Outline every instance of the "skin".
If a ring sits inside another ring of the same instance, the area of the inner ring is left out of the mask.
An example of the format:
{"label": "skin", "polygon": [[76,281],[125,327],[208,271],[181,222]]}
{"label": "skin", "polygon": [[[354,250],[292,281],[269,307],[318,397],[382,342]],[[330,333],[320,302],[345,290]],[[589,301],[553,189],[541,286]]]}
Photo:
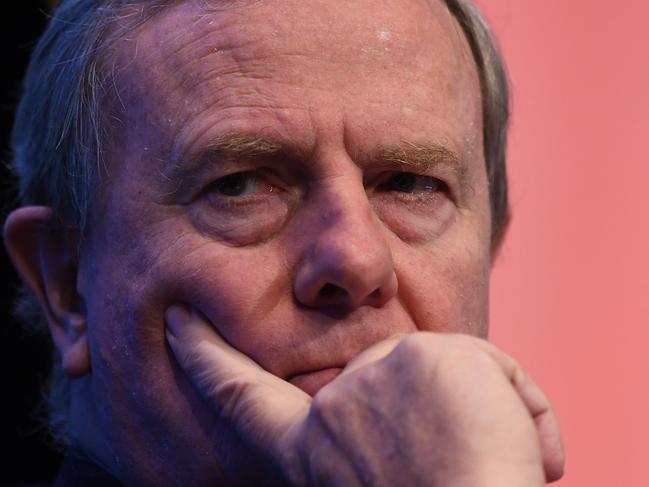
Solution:
{"label": "skin", "polygon": [[[225,405],[209,395],[221,386],[211,381],[210,370],[231,370],[201,359],[189,335],[184,342],[191,348],[171,350],[165,335],[165,311],[179,303],[213,331],[210,339],[254,362],[255,369],[233,367],[231,380],[267,372],[288,395],[277,403],[299,405],[298,428],[285,423],[279,440],[266,448],[298,452],[311,451],[321,437],[318,416],[309,413],[311,396],[340,397],[357,375],[339,372],[361,353],[397,333],[454,332],[486,338],[491,229],[482,135],[480,89],[470,50],[457,24],[440,1],[399,0],[349,2],[344,9],[327,1],[280,0],[238,3],[218,11],[205,10],[205,2],[186,0],[164,11],[115,47],[112,58],[119,97],[112,108],[117,120],[109,153],[109,175],[93,207],[92,224],[77,260],[68,241],[61,242],[47,230],[47,209],[20,209],[8,222],[4,233],[18,267],[43,304],[66,371],[73,376],[70,429],[74,439],[97,461],[128,485],[204,484],[240,474],[244,454],[224,453],[230,444],[250,445],[218,413]],[[504,398],[522,423],[536,482],[543,471],[534,422],[500,368],[486,368],[495,385],[489,404],[496,405]],[[364,361],[384,367],[367,394],[390,389],[396,367],[413,355],[406,346],[386,367],[392,346]],[[295,484],[315,477],[297,461],[267,457],[262,451],[259,462],[280,468],[271,474]],[[411,387],[393,393],[414,394],[412,402],[428,410],[430,389]],[[23,259],[26,227],[39,233],[42,243]],[[413,364],[412,380],[418,382],[439,352]],[[424,333],[425,350],[446,349]],[[350,477],[332,479],[319,472],[316,478],[353,484]],[[461,378],[468,370],[448,367]],[[324,404],[360,404],[332,399]],[[456,414],[452,406],[440,425]],[[413,445],[422,445],[431,439],[420,437]],[[481,344],[470,349],[482,357]]]}

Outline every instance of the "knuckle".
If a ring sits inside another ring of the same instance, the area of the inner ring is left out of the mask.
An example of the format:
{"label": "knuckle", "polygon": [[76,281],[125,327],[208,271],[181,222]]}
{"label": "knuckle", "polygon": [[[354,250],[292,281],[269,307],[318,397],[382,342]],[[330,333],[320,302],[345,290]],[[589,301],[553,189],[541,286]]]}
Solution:
{"label": "knuckle", "polygon": [[405,337],[400,343],[397,348],[397,354],[406,356],[411,363],[418,364],[427,360],[434,348],[433,344],[431,342],[431,337],[427,336],[427,334],[412,334]]}
{"label": "knuckle", "polygon": [[202,351],[194,348],[192,348],[184,353],[182,357],[182,363],[183,367],[190,373],[195,372],[200,369],[203,360],[202,355]]}
{"label": "knuckle", "polygon": [[368,397],[376,397],[376,376],[372,373],[368,374],[365,370],[356,372],[347,376],[343,380],[331,387],[326,387],[320,390],[312,399],[310,411],[310,419],[331,432],[339,428],[341,424],[358,418],[368,406]]}
{"label": "knuckle", "polygon": [[461,370],[473,374],[476,372],[491,374],[498,372],[502,373],[497,362],[488,350],[475,341],[462,339],[455,339],[441,352],[439,361],[442,368],[451,368],[455,370]]}
{"label": "knuckle", "polygon": [[311,405],[310,414],[317,418],[324,420],[331,414],[337,414],[343,408],[344,401],[341,401],[341,394],[336,389],[325,387],[314,396]]}
{"label": "knuckle", "polygon": [[492,356],[485,350],[475,347],[475,348],[467,350],[463,353],[463,358],[470,367],[474,367],[480,370],[486,371],[487,370],[495,370],[499,369],[498,365]]}
{"label": "knuckle", "polygon": [[217,398],[222,405],[220,413],[222,417],[231,418],[235,417],[237,413],[241,408],[242,403],[250,386],[250,382],[246,380],[241,380],[241,378],[232,378],[212,387],[212,390],[208,392],[211,396]]}
{"label": "knuckle", "polygon": [[483,346],[472,337],[456,334],[428,333],[417,333],[405,337],[398,346],[398,353],[407,357],[408,361],[412,364],[419,364],[430,363],[433,358],[435,362],[443,361],[450,357],[467,360],[472,360],[472,357],[476,357],[476,360],[487,360],[490,356]]}

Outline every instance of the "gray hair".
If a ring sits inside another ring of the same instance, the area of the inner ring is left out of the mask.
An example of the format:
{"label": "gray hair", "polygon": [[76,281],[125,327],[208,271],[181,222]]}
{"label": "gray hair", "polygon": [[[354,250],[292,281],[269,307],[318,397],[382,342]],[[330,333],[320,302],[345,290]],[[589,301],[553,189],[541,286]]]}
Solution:
{"label": "gray hair", "polygon": [[[179,0],[64,0],[56,11],[33,53],[24,83],[24,92],[17,111],[12,137],[13,169],[19,180],[19,196],[23,205],[45,205],[53,208],[56,228],[73,227],[82,235],[88,224],[88,217],[93,195],[100,184],[104,165],[102,144],[108,139],[110,123],[106,118],[105,102],[112,93],[112,73],[106,60],[112,42],[143,23],[170,4]],[[492,248],[496,249],[501,243],[509,216],[505,157],[509,109],[508,83],[503,62],[497,45],[480,13],[469,0],[444,0],[466,36],[478,69],[482,94],[484,150],[489,184],[492,228]],[[49,388],[49,426],[54,439],[62,445],[70,443],[66,433],[70,379],[61,371],[59,354],[55,349],[54,365]],[[28,326],[47,331],[47,326],[37,303],[28,291],[24,291],[16,312]]]}

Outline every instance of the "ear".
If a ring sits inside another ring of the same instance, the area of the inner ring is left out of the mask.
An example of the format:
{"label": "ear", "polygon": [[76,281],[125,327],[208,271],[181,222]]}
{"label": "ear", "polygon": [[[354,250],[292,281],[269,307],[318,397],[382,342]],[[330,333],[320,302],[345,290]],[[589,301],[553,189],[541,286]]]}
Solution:
{"label": "ear", "polygon": [[63,370],[72,377],[81,377],[90,371],[90,362],[85,305],[77,290],[77,236],[71,231],[54,231],[52,208],[40,206],[30,206],[17,209],[10,214],[4,225],[4,239],[9,254],[24,283],[29,287],[37,299],[48,323],[54,343],[61,355]]}

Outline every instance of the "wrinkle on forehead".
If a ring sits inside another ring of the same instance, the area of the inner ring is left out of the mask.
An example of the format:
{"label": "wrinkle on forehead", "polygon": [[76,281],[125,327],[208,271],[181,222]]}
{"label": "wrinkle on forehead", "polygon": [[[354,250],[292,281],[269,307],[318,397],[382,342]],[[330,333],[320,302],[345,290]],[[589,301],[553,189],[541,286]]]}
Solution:
{"label": "wrinkle on forehead", "polygon": [[[320,90],[324,86],[335,93],[349,92],[357,83],[367,103],[374,102],[365,87],[391,80],[408,94],[434,86],[451,98],[461,93],[458,113],[475,114],[475,120],[464,125],[480,124],[480,101],[465,94],[470,91],[479,94],[479,81],[470,49],[460,27],[441,0],[370,0],[340,3],[329,0],[243,0],[239,1],[187,0],[177,2],[142,26],[122,54],[125,91],[131,94],[121,101],[134,118],[125,125],[149,125],[152,129],[167,131],[169,136],[206,111],[217,109],[225,113],[232,106],[295,109],[300,105],[300,89]],[[476,129],[463,140],[477,146],[480,130]],[[280,106],[274,96],[278,91],[285,95]],[[320,69],[320,76],[313,76],[314,65]],[[385,102],[377,89],[376,102]],[[375,7],[368,16],[368,5]]]}
{"label": "wrinkle on forehead", "polygon": [[[471,52],[458,25],[444,4],[437,0],[381,0],[346,3],[343,9],[338,2],[325,1],[279,0],[227,2],[220,8],[220,1],[187,0],[176,4],[144,26],[138,37],[140,64],[143,68],[158,71],[158,67],[167,66],[183,74],[190,72],[193,64],[226,57],[240,68],[244,63],[266,62],[269,58],[289,58],[292,64],[300,57],[316,59],[321,62],[346,63],[366,69],[378,65],[386,69],[400,64],[405,76],[407,64],[418,66],[434,50],[436,60],[447,68],[457,69],[465,66],[466,57],[471,58]],[[372,15],[357,11],[366,3],[377,3]],[[435,38],[435,45],[427,45],[425,40]],[[442,31],[446,35],[435,35]]]}

